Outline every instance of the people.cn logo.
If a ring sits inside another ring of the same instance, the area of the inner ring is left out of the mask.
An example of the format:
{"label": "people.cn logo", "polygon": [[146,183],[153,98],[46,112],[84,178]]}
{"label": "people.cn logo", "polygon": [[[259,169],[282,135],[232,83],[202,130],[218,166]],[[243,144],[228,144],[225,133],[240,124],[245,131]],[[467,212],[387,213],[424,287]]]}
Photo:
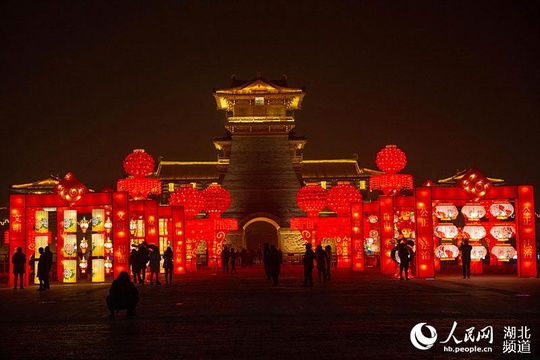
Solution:
{"label": "people.cn logo", "polygon": [[[424,322],[416,324],[411,330],[410,335],[410,340],[414,347],[420,350],[427,350],[431,348],[437,339],[437,334],[436,329],[432,326],[428,325]],[[429,336],[425,336],[421,329],[425,326],[427,328],[430,334]]]}

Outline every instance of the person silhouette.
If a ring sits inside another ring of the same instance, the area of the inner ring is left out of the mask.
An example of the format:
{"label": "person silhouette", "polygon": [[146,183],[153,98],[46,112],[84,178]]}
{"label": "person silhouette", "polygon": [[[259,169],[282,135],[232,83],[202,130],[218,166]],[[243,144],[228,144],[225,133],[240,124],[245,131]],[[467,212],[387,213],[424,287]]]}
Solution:
{"label": "person silhouette", "polygon": [[170,284],[172,283],[173,263],[173,252],[171,247],[169,246],[164,253],[163,257],[164,263],[163,262],[163,267],[165,270],[165,278],[166,284]]}
{"label": "person silhouette", "polygon": [[332,249],[331,245],[326,245],[325,248],[324,248],[328,256],[327,257],[327,265],[326,269],[327,275],[327,280],[330,280],[331,278],[332,257]]}
{"label": "person silhouette", "polygon": [[45,281],[44,285],[45,289],[50,289],[50,272],[52,268],[53,256],[49,246],[44,247],[44,255],[46,260],[45,267]]}
{"label": "person silhouette", "polygon": [[275,245],[271,245],[269,254],[269,258],[268,260],[270,265],[270,269],[272,281],[272,286],[278,286],[280,270],[280,268],[282,261],[282,256],[281,252],[277,249]]}
{"label": "person silhouette", "polygon": [[161,285],[159,278],[160,267],[161,257],[159,250],[156,245],[151,245],[149,246],[150,252],[149,256],[150,276],[150,284],[153,285],[153,280],[155,275],[155,279],[156,285]]}
{"label": "person silhouette", "polygon": [[45,255],[44,254],[44,249],[45,248],[41,247],[37,250],[40,255],[39,260],[38,258],[37,274],[39,281],[39,287],[36,291],[41,291],[46,290],[45,283],[45,279],[47,275],[46,272],[47,260]]}
{"label": "person silhouette", "polygon": [[462,265],[463,279],[468,278],[470,279],[470,269],[471,257],[472,247],[467,239],[465,239],[461,245],[459,249],[462,253],[461,257],[462,259]]}
{"label": "person silhouette", "polygon": [[306,250],[303,258],[304,272],[304,280],[302,286],[307,287],[305,286],[309,287],[313,286],[313,280],[312,271],[314,267],[314,263],[315,253],[312,249],[312,244],[310,243],[305,244]]}
{"label": "person silhouette", "polygon": [[409,280],[408,269],[411,256],[410,251],[406,243],[405,242],[401,242],[398,247],[397,253],[400,260],[400,280],[403,280],[403,270],[405,273],[406,280]]}
{"label": "person silhouette", "polygon": [[109,290],[109,294],[106,299],[106,303],[110,313],[109,317],[114,320],[115,316],[115,311],[126,310],[126,316],[130,317],[136,315],[136,309],[139,299],[139,292],[131,280],[131,278],[127,271],[122,271],[115,280],[114,279]]}
{"label": "person silhouette", "polygon": [[322,245],[319,245],[316,247],[315,254],[317,268],[318,280],[319,282],[328,280],[327,279],[327,270],[326,270],[328,262],[328,255],[326,251],[322,248]]}
{"label": "person silhouette", "polygon": [[24,289],[23,284],[23,277],[25,273],[25,269],[26,259],[25,255],[22,251],[22,247],[17,247],[16,252],[13,254],[12,259],[14,279],[14,289],[17,289],[17,279],[20,278],[20,289]]}

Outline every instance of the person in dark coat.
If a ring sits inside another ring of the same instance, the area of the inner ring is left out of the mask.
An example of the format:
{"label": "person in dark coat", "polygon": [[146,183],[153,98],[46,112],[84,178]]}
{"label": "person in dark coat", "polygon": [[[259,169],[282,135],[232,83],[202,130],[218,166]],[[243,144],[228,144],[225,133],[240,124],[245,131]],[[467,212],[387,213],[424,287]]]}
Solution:
{"label": "person in dark coat", "polygon": [[45,285],[45,277],[47,276],[46,272],[47,260],[45,255],[44,254],[44,249],[45,248],[41,247],[37,250],[40,255],[39,260],[38,258],[37,274],[39,281],[39,287],[36,291],[41,291],[46,290]]}
{"label": "person in dark coat", "polygon": [[16,252],[13,254],[12,259],[14,279],[14,289],[17,289],[17,279],[20,278],[20,289],[24,289],[23,284],[23,277],[25,273],[25,269],[26,259],[25,255],[22,251],[22,247],[17,247]]}
{"label": "person in dark coat", "polygon": [[173,251],[171,247],[169,246],[164,253],[163,257],[164,263],[163,262],[163,267],[165,270],[165,278],[166,284],[170,284],[172,283],[173,263]]}
{"label": "person in dark coat", "polygon": [[280,268],[282,261],[282,256],[281,252],[277,249],[275,245],[271,245],[268,260],[270,265],[270,269],[272,281],[272,286],[278,286],[278,281],[280,272]]}
{"label": "person in dark coat", "polygon": [[462,253],[461,257],[462,261],[463,279],[468,278],[470,279],[470,271],[471,255],[472,247],[467,239],[465,239],[461,245],[459,249]]}
{"label": "person in dark coat", "polygon": [[157,247],[151,245],[150,250],[149,258],[150,274],[150,284],[153,285],[153,279],[155,275],[156,281],[156,285],[161,285],[159,278],[160,266],[161,260],[161,256]]}
{"label": "person in dark coat", "polygon": [[231,272],[231,274],[234,273],[236,274],[237,273],[236,268],[236,260],[238,257],[238,252],[233,248],[231,248],[230,253]]}
{"label": "person in dark coat", "polygon": [[315,253],[316,263],[317,267],[318,279],[319,282],[328,280],[327,279],[327,272],[326,268],[328,263],[328,255],[326,251],[322,248],[322,245],[318,245],[316,248]]}
{"label": "person in dark coat", "polygon": [[265,243],[264,246],[262,253],[262,258],[265,274],[268,280],[272,279],[271,278],[271,267],[269,258],[270,254],[270,247],[268,243]]}
{"label": "person in dark coat", "polygon": [[327,274],[327,280],[329,281],[331,278],[332,257],[332,249],[331,245],[326,245],[325,248],[324,248],[327,254],[327,266],[326,270]]}
{"label": "person in dark coat", "polygon": [[304,280],[302,286],[306,286],[310,287],[313,286],[313,278],[312,273],[314,266],[315,253],[312,249],[312,243],[308,243],[304,246],[306,246],[306,250],[304,254],[303,260],[304,270]]}
{"label": "person in dark coat", "polygon": [[137,265],[137,273],[138,281],[140,285],[143,285],[145,281],[147,264],[149,260],[149,257],[148,250],[145,244],[142,244],[137,252],[137,256],[136,261]]}
{"label": "person in dark coat", "polygon": [[126,316],[135,316],[136,312],[136,307],[139,300],[139,292],[132,281],[127,271],[122,271],[115,280],[114,279],[109,290],[109,294],[106,299],[106,303],[109,310],[111,319],[115,319],[115,311],[122,310],[127,310]]}
{"label": "person in dark coat", "polygon": [[400,260],[400,280],[403,280],[403,270],[405,273],[406,280],[409,280],[408,271],[409,264],[411,256],[411,254],[409,248],[405,242],[401,242],[398,247],[397,253]]}
{"label": "person in dark coat", "polygon": [[224,273],[228,273],[229,271],[229,266],[230,252],[227,246],[225,246],[221,254],[222,268]]}
{"label": "person in dark coat", "polygon": [[46,246],[44,250],[44,255],[46,260],[45,267],[45,281],[44,285],[45,289],[49,289],[50,287],[50,274],[52,267],[53,259],[53,255],[51,251],[49,246]]}
{"label": "person in dark coat", "polygon": [[133,248],[131,251],[129,259],[129,266],[131,269],[134,283],[137,283],[138,266],[137,265],[137,249]]}

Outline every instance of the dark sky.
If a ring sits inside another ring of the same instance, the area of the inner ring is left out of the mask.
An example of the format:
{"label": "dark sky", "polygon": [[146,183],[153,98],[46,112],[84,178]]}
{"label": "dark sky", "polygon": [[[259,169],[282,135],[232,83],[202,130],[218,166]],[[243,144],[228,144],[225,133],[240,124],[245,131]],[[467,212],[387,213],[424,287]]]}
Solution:
{"label": "dark sky", "polygon": [[259,69],[267,80],[287,75],[292,87],[307,87],[302,110],[296,113],[296,134],[308,137],[304,159],[352,158],[357,153],[361,166],[376,169],[375,154],[387,144],[395,144],[407,154],[408,164],[402,172],[412,174],[416,184],[451,176],[459,169],[475,167],[488,176],[506,179],[511,184],[533,184],[540,193],[539,8],[536,1],[381,1],[207,0],[203,1],[139,2],[80,1],[36,2],[7,1],[0,4],[1,28],[0,81],[1,153],[0,200],[7,205],[9,185],[35,181],[53,174],[62,176],[71,171],[87,186],[100,191],[106,185],[115,188],[117,179],[125,176],[121,161],[136,148],[143,148],[156,159],[161,155],[167,160],[217,160],[211,139],[224,135],[223,113],[216,111],[212,88],[227,88],[232,74],[244,79],[254,78]]}

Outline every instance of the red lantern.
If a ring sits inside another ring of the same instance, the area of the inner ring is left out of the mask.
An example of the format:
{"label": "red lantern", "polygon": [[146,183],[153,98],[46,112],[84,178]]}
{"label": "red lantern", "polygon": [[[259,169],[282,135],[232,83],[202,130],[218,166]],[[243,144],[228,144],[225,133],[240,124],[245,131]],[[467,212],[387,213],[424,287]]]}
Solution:
{"label": "red lantern", "polygon": [[462,178],[459,182],[456,183],[456,186],[461,188],[472,200],[477,201],[485,195],[493,186],[492,182],[483,175],[482,173],[475,169],[470,169]]}
{"label": "red lantern", "polygon": [[313,184],[307,184],[299,190],[296,196],[296,200],[298,205],[302,210],[306,212],[309,217],[313,217],[317,216],[319,212],[323,210],[326,206],[327,202],[327,191],[319,185],[311,183]]}
{"label": "red lantern", "polygon": [[123,164],[124,169],[126,173],[136,178],[142,178],[152,173],[154,169],[154,159],[150,155],[146,153],[144,149],[136,149],[124,159]]}
{"label": "red lantern", "polygon": [[219,216],[219,214],[224,212],[231,206],[232,200],[229,192],[218,184],[212,184],[202,191],[204,202],[204,206],[209,213],[211,217]]}
{"label": "red lantern", "polygon": [[55,193],[58,195],[72,207],[76,202],[80,200],[83,195],[88,191],[87,187],[83,184],[69,171],[64,177],[55,187]]}
{"label": "red lantern", "polygon": [[328,192],[327,200],[328,202],[328,207],[339,215],[348,215],[351,210],[351,203],[356,202],[360,202],[362,199],[360,192],[353,186],[346,182],[339,182],[337,186],[332,187]]}
{"label": "red lantern", "polygon": [[195,217],[204,207],[204,200],[203,196],[200,191],[189,184],[183,184],[180,189],[176,189],[174,193],[170,195],[169,200],[169,204],[172,206],[184,206],[184,210],[186,217],[191,219]]}
{"label": "red lantern", "polygon": [[386,145],[385,148],[378,152],[376,159],[376,163],[380,170],[388,174],[394,174],[400,171],[406,166],[407,160],[405,153],[395,145]]}

